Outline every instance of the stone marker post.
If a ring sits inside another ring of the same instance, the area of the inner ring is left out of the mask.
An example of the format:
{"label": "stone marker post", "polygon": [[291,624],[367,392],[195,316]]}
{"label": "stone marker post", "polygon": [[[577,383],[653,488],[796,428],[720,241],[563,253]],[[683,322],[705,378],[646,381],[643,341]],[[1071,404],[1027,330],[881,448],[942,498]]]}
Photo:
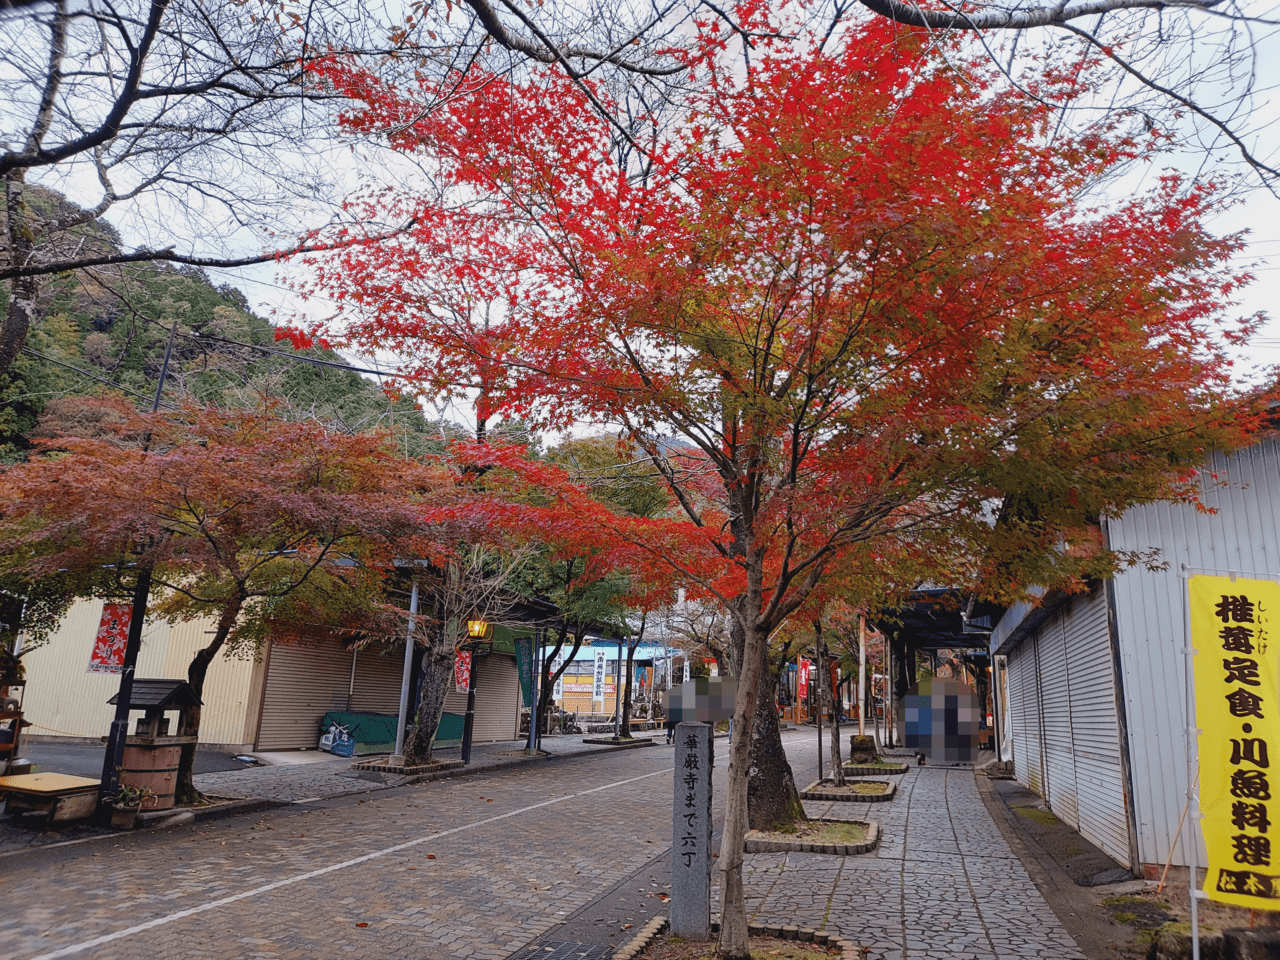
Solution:
{"label": "stone marker post", "polygon": [[691,940],[709,940],[711,936],[710,918],[712,817],[713,725],[701,722],[680,722],[675,729],[675,766],[671,901],[670,920],[672,934]]}

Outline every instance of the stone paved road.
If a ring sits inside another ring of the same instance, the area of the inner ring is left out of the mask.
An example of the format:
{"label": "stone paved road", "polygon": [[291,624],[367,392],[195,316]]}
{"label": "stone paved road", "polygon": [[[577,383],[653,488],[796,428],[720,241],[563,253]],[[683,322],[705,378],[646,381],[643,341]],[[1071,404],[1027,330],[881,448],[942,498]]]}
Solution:
{"label": "stone paved road", "polygon": [[832,812],[838,817],[877,820],[882,830],[881,847],[872,855],[843,858],[804,854],[758,854],[747,856],[748,886],[753,921],[764,923],[800,923],[833,931],[868,948],[870,960],[1011,960],[1018,957],[1045,960],[1084,960],[1071,937],[1058,921],[999,832],[978,795],[972,769],[912,768],[900,780],[898,796],[888,804],[805,803],[812,818]]}
{"label": "stone paved road", "polygon": [[[0,892],[11,908],[0,916],[0,957],[21,960],[136,958],[306,960],[335,957],[406,960],[507,957],[540,938],[554,936],[561,923],[667,850],[670,834],[671,750],[660,747],[583,758],[328,800],[255,815],[33,853],[4,861]],[[926,767],[904,775],[899,798],[889,804],[856,805],[882,823],[886,841],[877,855],[845,858],[797,854],[748,856],[748,892],[756,919],[829,928],[868,945],[872,957],[902,960],[1036,957],[1045,960],[1078,960],[1079,955],[998,833],[975,791],[972,771]],[[803,757],[813,754],[811,735],[790,735],[800,783],[813,778]]]}

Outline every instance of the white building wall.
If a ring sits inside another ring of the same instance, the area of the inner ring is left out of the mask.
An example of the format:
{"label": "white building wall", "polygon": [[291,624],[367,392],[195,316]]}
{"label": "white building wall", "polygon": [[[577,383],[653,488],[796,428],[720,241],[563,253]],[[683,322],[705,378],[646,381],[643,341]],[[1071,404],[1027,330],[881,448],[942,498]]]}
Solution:
{"label": "white building wall", "polygon": [[[119,674],[89,673],[90,656],[101,618],[102,600],[84,600],[76,602],[48,642],[23,654],[27,680],[24,699],[24,718],[32,723],[25,736],[62,736],[96,738],[107,734],[115,709],[106,702],[119,691]],[[200,742],[239,745],[252,744],[258,697],[255,672],[261,673],[251,659],[234,659],[220,654],[209,668],[203,697]],[[144,625],[136,672],[138,678],[186,679],[188,665],[197,649],[207,644],[216,622],[210,619],[177,624],[147,620]]]}
{"label": "white building wall", "polygon": [[[1185,676],[1187,635],[1186,599],[1180,566],[1187,564],[1195,573],[1230,573],[1280,580],[1280,524],[1276,507],[1280,490],[1280,444],[1273,437],[1232,456],[1217,455],[1202,473],[1202,504],[1216,513],[1204,513],[1189,505],[1161,503],[1129,510],[1123,518],[1108,522],[1109,545],[1118,550],[1158,550],[1169,569],[1154,572],[1138,566],[1115,578],[1116,610],[1130,742],[1134,801],[1138,823],[1138,852],[1143,864],[1163,864],[1169,857],[1185,802],[1187,785]],[[1188,820],[1173,856],[1174,864],[1187,864],[1186,831],[1192,828],[1200,844],[1199,863],[1206,862],[1198,828]]]}

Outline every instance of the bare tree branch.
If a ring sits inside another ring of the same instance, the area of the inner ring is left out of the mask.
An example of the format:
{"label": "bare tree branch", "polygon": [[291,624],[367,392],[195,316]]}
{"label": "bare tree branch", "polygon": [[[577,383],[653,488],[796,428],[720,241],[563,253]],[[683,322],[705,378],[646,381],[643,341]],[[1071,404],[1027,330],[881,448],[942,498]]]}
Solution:
{"label": "bare tree branch", "polygon": [[902,0],[859,0],[863,5],[873,12],[900,23],[937,30],[1017,30],[1060,25],[1072,20],[1122,10],[1144,9],[1149,10],[1179,9],[1210,10],[1220,5],[1224,0],[1093,0],[1072,5],[1064,3],[1026,8],[1018,7],[980,11],[927,10]]}

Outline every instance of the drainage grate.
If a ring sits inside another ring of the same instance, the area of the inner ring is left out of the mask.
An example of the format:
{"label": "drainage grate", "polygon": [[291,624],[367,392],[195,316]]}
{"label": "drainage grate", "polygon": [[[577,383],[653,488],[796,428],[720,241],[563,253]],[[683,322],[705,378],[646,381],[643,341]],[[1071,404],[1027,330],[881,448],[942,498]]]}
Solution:
{"label": "drainage grate", "polygon": [[556,941],[543,941],[514,956],[509,960],[609,960],[613,951],[612,946],[591,943]]}

